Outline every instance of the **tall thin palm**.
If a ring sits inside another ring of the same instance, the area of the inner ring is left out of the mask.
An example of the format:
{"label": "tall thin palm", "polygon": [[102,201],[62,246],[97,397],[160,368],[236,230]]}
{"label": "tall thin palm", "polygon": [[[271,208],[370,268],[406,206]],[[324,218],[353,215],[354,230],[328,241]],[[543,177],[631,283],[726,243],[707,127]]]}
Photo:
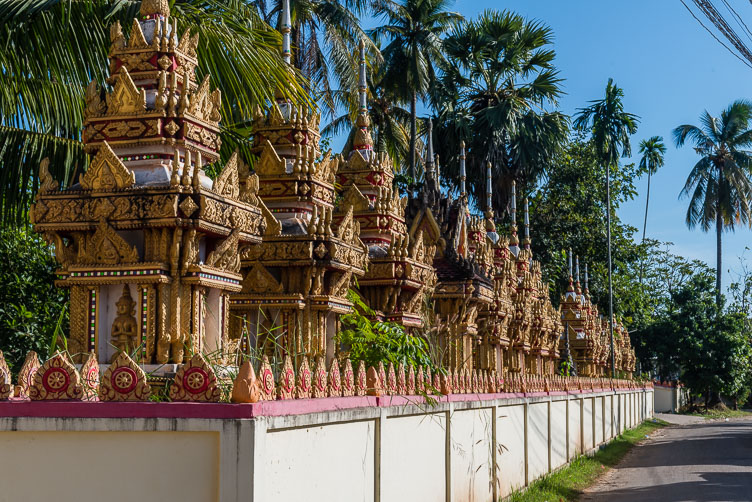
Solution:
{"label": "tall thin palm", "polygon": [[556,151],[566,141],[568,125],[563,113],[548,110],[556,105],[561,92],[561,79],[554,64],[553,33],[550,28],[536,21],[529,21],[514,12],[484,11],[477,19],[460,23],[444,43],[448,60],[432,96],[434,109],[439,110],[437,133],[439,151],[447,167],[446,173],[459,182],[458,162],[459,144],[463,139],[467,145],[467,172],[471,193],[482,200],[486,186],[486,166],[489,161],[494,167],[494,206],[497,210],[507,207],[512,181],[534,183],[550,165]]}
{"label": "tall thin palm", "polygon": [[611,352],[611,367],[612,377],[615,376],[615,365],[613,321],[612,253],[611,255],[611,217],[612,209],[610,193],[610,168],[618,166],[619,158],[631,155],[630,135],[636,132],[639,119],[636,115],[624,111],[623,101],[624,93],[610,78],[606,87],[606,93],[604,99],[591,101],[590,106],[578,110],[574,123],[575,127],[581,130],[590,132],[599,159],[606,168],[607,208],[608,283],[609,293],[609,321]]}
{"label": "tall thin palm", "polygon": [[682,125],[673,130],[675,142],[678,148],[690,141],[701,158],[692,169],[680,194],[680,198],[690,197],[685,223],[691,229],[698,225],[706,233],[715,224],[717,252],[716,281],[716,300],[718,307],[722,306],[721,286],[722,280],[722,234],[724,230],[734,230],[737,224],[748,224],[752,221],[750,203],[752,196],[752,184],[749,179],[752,172],[752,131],[749,124],[752,119],[752,102],[738,99],[721,113],[720,117],[713,117],[706,110],[700,117],[700,126]]}
{"label": "tall thin palm", "polygon": [[651,176],[656,173],[658,169],[664,165],[664,156],[666,152],[666,147],[663,142],[663,137],[659,136],[654,136],[646,140],[642,140],[639,146],[639,150],[641,157],[639,166],[641,170],[647,171],[648,177],[646,200],[646,205],[643,229],[642,242],[645,241],[650,196]]}
{"label": "tall thin palm", "polygon": [[463,18],[460,14],[447,11],[451,0],[384,0],[377,3],[376,15],[385,19],[386,24],[371,31],[371,35],[378,41],[386,38],[390,41],[382,51],[385,62],[384,84],[387,90],[403,101],[410,101],[410,111],[411,115],[409,157],[410,175],[416,179],[417,105],[418,97],[424,97],[436,77],[436,66],[444,60],[443,46],[441,36]]}
{"label": "tall thin palm", "polygon": [[[406,161],[408,152],[410,112],[399,106],[379,83],[372,80],[369,72],[367,92],[368,96],[369,117],[376,150],[382,152],[386,152],[391,158],[395,166],[400,166]],[[343,153],[352,150],[352,142],[356,129],[355,124],[359,109],[357,92],[341,90],[334,92],[335,101],[344,111],[341,115],[333,119],[327,126],[322,129],[322,135],[330,137],[349,131],[349,135],[343,148]]]}
{"label": "tall thin palm", "polygon": [[[357,89],[357,74],[353,75],[351,68],[358,63],[353,59],[359,40],[364,39],[369,44],[369,49],[375,57],[380,58],[379,53],[368,40],[360,25],[358,16],[366,13],[371,3],[370,0],[290,0],[293,55],[292,63],[309,83],[311,91],[327,113],[333,115],[336,108],[336,104],[331,82],[331,77],[335,79],[340,89]],[[256,0],[256,4],[270,25],[279,26],[281,22],[282,0]]]}
{"label": "tall thin palm", "polygon": [[[0,0],[0,113],[0,215],[5,222],[23,220],[36,183],[37,167],[42,158],[49,157],[52,174],[59,179],[69,179],[75,167],[82,168],[86,160],[80,139],[86,87],[91,78],[103,83],[108,73],[109,24],[118,19],[126,30],[139,14],[140,1],[131,0],[101,0],[79,1],[49,0]],[[282,85],[292,86],[293,98],[308,99],[301,86],[289,82],[289,75],[279,54],[281,39],[278,33],[262,20],[253,6],[238,1],[207,2],[203,0],[174,0],[171,14],[181,34],[189,27],[200,36],[201,42],[198,47],[200,74],[211,73],[213,83],[222,90],[223,146],[229,148],[243,137],[233,132],[233,125],[251,117],[254,104],[274,99],[274,90]]]}

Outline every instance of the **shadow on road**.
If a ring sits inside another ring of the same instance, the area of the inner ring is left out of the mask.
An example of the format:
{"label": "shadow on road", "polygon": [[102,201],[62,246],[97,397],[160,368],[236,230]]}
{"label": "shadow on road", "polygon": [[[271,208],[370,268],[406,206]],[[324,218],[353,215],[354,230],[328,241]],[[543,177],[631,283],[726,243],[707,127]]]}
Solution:
{"label": "shadow on road", "polygon": [[702,501],[718,501],[749,502],[752,498],[752,486],[750,486],[750,474],[745,472],[719,473],[713,472],[711,473],[698,473],[701,479],[693,482],[680,482],[646,487],[610,490],[586,495],[582,497],[581,502],[602,501],[671,502]]}
{"label": "shadow on road", "polygon": [[681,426],[673,426],[657,431],[653,437],[635,449],[582,496],[581,501],[606,501],[610,502],[645,501],[675,502],[694,501],[732,501],[747,502],[752,501],[752,420],[733,420],[728,422],[705,422]]}

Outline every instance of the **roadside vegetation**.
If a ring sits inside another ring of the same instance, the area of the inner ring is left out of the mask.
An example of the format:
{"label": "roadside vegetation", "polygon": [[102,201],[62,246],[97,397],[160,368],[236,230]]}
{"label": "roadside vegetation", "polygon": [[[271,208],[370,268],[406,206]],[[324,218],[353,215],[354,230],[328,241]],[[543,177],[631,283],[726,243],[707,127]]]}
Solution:
{"label": "roadside vegetation", "polygon": [[752,418],[752,411],[748,410],[734,410],[722,405],[714,408],[708,409],[697,407],[685,410],[681,413],[692,416],[702,417],[708,420],[728,419],[739,418]]}
{"label": "roadside vegetation", "polygon": [[592,456],[579,456],[564,468],[540,479],[531,484],[525,491],[516,493],[504,500],[508,502],[566,502],[578,500],[583,490],[590,486],[610,468],[617,464],[630,450],[647,436],[669,424],[660,420],[654,419],[645,422],[617,437],[603,447]]}

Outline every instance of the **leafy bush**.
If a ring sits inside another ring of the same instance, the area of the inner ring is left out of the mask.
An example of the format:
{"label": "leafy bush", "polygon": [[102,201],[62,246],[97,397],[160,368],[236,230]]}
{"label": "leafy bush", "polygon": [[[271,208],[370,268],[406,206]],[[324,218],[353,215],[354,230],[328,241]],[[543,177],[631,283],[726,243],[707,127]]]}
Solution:
{"label": "leafy bush", "polygon": [[396,366],[400,363],[408,365],[429,367],[435,371],[434,367],[429,356],[429,346],[423,337],[406,333],[404,327],[397,323],[375,320],[375,312],[366,305],[360,295],[355,290],[350,290],[347,297],[355,306],[352,313],[341,316],[342,329],[336,336],[336,340],[347,352],[354,365],[358,365],[361,360],[365,362],[366,366],[377,366],[380,361],[386,365],[390,362]]}
{"label": "leafy bush", "polygon": [[68,333],[68,291],[54,286],[56,264],[51,247],[28,227],[0,229],[0,348],[3,352],[9,365],[14,373],[18,371],[28,351],[34,350],[43,358],[49,354],[50,346],[54,346],[54,340],[62,333]]}

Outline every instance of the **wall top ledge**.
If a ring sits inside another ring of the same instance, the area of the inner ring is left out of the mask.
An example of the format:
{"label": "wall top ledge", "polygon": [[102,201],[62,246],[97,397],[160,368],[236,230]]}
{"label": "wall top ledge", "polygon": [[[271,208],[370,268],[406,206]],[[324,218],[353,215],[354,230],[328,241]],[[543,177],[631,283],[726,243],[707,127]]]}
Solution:
{"label": "wall top ledge", "polygon": [[[54,401],[38,401],[18,400],[0,401],[0,418],[30,417],[49,418],[174,418],[197,419],[251,419],[256,417],[300,415],[360,408],[371,408],[423,404],[426,400],[421,396],[363,396],[267,401],[245,404],[174,402],[120,402]],[[513,400],[536,397],[578,395],[605,392],[645,391],[641,389],[620,389],[610,390],[555,392],[477,394],[455,394],[436,396],[435,400],[440,403],[462,403]]]}

